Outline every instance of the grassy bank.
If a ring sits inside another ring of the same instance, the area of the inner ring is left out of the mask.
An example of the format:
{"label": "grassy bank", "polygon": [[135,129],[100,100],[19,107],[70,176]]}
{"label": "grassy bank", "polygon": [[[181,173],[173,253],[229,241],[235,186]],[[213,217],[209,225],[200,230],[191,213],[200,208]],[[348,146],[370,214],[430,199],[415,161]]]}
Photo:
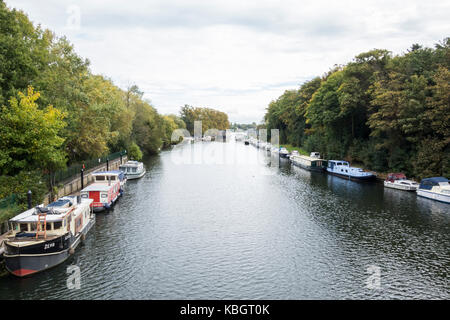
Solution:
{"label": "grassy bank", "polygon": [[309,154],[309,153],[300,147],[296,147],[292,145],[286,144],[281,145],[284,147],[290,152],[294,150],[296,150],[300,153],[299,154],[308,156]]}

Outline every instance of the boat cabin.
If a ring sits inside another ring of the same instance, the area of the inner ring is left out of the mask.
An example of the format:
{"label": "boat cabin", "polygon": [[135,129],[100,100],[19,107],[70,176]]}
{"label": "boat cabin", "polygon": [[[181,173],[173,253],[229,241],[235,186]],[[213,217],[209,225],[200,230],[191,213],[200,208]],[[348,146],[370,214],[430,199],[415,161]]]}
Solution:
{"label": "boat cabin", "polygon": [[393,181],[400,180],[405,180],[407,179],[405,175],[402,173],[389,173],[386,179],[386,181],[395,182]]}

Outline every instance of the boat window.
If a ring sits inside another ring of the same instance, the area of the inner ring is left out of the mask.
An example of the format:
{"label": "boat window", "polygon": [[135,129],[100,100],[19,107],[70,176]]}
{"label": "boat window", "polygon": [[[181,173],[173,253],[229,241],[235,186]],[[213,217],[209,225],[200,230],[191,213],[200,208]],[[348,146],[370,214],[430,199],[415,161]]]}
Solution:
{"label": "boat window", "polygon": [[108,195],[104,193],[102,193],[101,196],[103,198],[107,198]]}
{"label": "boat window", "polygon": [[52,228],[51,223],[46,223],[46,230],[52,230]]}
{"label": "boat window", "polygon": [[53,223],[54,225],[54,230],[57,230],[61,228],[62,227],[62,223],[61,221],[58,221]]}
{"label": "boat window", "polygon": [[105,180],[105,176],[96,176],[96,181],[104,181]]}
{"label": "boat window", "polygon": [[82,193],[81,196],[81,198],[88,198],[88,193]]}
{"label": "boat window", "polygon": [[137,170],[137,168],[132,168],[132,172],[135,173]]}
{"label": "boat window", "polygon": [[26,224],[22,223],[21,225],[20,223],[20,232],[27,232],[28,230],[28,224]]}
{"label": "boat window", "polygon": [[346,172],[348,172],[347,168],[345,171]]}
{"label": "boat window", "polygon": [[110,179],[111,181],[115,181],[116,180],[116,176],[111,176]]}

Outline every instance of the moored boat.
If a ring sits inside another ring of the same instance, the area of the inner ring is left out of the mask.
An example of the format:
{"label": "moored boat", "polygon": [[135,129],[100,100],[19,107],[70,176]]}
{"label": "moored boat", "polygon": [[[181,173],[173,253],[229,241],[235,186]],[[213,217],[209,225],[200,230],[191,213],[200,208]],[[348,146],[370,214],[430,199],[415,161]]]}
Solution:
{"label": "moored boat", "polygon": [[350,167],[349,162],[341,160],[329,160],[328,163],[327,169],[326,169],[328,173],[341,177],[349,179],[360,180],[373,180],[377,176],[369,172],[365,172],[362,168]]}
{"label": "moored boat", "polygon": [[320,159],[320,154],[318,158],[314,156],[313,158],[311,153],[311,156],[297,155],[291,155],[290,159],[293,165],[297,166],[310,171],[317,171],[321,172],[326,170],[327,166],[327,161],[323,159]]}
{"label": "moored boat", "polygon": [[142,162],[134,161],[131,161],[131,160],[126,163],[120,166],[119,165],[119,170],[126,174],[126,178],[131,180],[132,179],[137,179],[142,177],[146,172],[146,170]]}
{"label": "moored boat", "polygon": [[283,158],[288,158],[289,154],[289,151],[284,147],[280,147],[279,152],[280,157]]}
{"label": "moored boat", "polygon": [[408,191],[416,191],[419,185],[417,182],[410,180],[409,181],[403,173],[389,173],[385,181],[384,182],[384,186],[390,188],[391,188]]}
{"label": "moored boat", "polygon": [[26,211],[9,220],[10,228],[3,245],[5,250],[4,257],[6,269],[15,276],[24,277],[53,267],[63,262],[69,257],[84,238],[95,222],[95,216],[92,212],[91,204],[94,200],[71,196],[61,198],[45,207],[41,205]]}
{"label": "moored boat", "polygon": [[293,152],[292,150],[288,156],[288,158],[290,158],[294,156],[299,156],[299,152],[297,150],[293,150]]}
{"label": "moored boat", "polygon": [[111,209],[118,199],[123,193],[123,184],[126,178],[123,178],[124,174],[122,171],[108,171],[104,172],[98,172],[93,174],[95,179],[93,183],[80,191],[80,194],[83,199],[92,199],[93,201],[91,205],[93,208],[94,212],[99,212]]}
{"label": "moored boat", "polygon": [[423,197],[427,198],[446,203],[450,203],[450,185],[449,180],[443,177],[434,177],[422,179],[420,184],[417,190],[417,195]]}

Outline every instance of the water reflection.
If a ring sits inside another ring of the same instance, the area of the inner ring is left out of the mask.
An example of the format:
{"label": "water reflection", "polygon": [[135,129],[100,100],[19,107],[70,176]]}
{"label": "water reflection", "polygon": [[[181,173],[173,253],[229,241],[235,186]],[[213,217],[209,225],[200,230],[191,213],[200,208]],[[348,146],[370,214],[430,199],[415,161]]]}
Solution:
{"label": "water reflection", "polygon": [[[125,195],[110,214],[98,215],[96,224],[84,244],[68,262],[29,279],[0,278],[0,299],[185,299],[282,299],[449,298],[448,281],[450,258],[448,249],[450,230],[448,205],[416,197],[414,193],[386,189],[380,183],[361,183],[293,167],[288,161],[275,159],[264,151],[239,143],[211,143],[184,146],[174,152],[166,152],[146,160],[147,174],[141,179],[128,182]],[[81,290],[68,290],[66,286],[66,268],[72,263],[80,266],[82,277]],[[371,265],[379,266],[381,271],[381,290],[373,290],[366,288],[367,269]]]}

